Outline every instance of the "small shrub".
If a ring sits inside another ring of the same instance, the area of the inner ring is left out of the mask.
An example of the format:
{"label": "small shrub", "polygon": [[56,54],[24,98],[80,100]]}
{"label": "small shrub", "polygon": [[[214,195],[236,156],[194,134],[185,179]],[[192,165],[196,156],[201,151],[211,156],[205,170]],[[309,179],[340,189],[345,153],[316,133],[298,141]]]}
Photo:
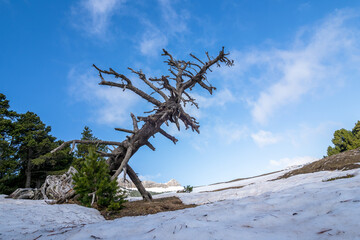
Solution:
{"label": "small shrub", "polygon": [[107,210],[112,211],[117,211],[123,208],[122,202],[123,203],[127,201],[122,199],[121,201],[116,202],[114,201],[109,204],[107,208]]}
{"label": "small shrub", "polygon": [[74,185],[75,185],[74,189],[76,193],[80,195],[79,201],[84,205],[89,207],[96,204],[100,208],[105,208],[109,207],[114,210],[118,210],[121,208],[121,204],[126,201],[123,199],[126,197],[123,191],[120,190],[117,184],[116,180],[111,180],[109,173],[108,165],[106,164],[105,160],[101,158],[96,154],[94,149],[91,149],[85,159],[80,171],[73,175]]}
{"label": "small shrub", "polygon": [[193,191],[193,186],[187,185],[188,186],[184,186],[184,190],[183,191],[187,193],[189,193]]}

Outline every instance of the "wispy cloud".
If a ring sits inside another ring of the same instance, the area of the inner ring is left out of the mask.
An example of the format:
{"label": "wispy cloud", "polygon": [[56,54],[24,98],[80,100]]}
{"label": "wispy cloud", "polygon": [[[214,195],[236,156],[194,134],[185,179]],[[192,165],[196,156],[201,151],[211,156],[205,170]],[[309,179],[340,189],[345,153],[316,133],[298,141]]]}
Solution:
{"label": "wispy cloud", "polygon": [[298,7],[298,11],[302,11],[300,12],[305,11],[306,11],[310,9],[311,9],[311,4],[308,2],[303,2],[305,3],[301,3]]}
{"label": "wispy cloud", "polygon": [[219,135],[222,142],[229,144],[231,144],[247,137],[248,135],[248,128],[245,126],[241,126],[237,124],[233,123],[226,123],[222,124],[219,124],[215,126],[214,127],[214,131]]}
{"label": "wispy cloud", "polygon": [[[360,29],[352,27],[352,22],[357,20],[359,16],[352,12],[343,10],[345,11],[338,11],[312,27],[304,27],[298,31],[295,39],[290,47],[283,49],[275,48],[263,51],[258,49],[241,52],[236,52],[231,56],[235,58],[237,63],[231,71],[232,77],[235,73],[239,76],[246,79],[260,89],[257,98],[248,100],[251,107],[251,114],[255,122],[262,124],[266,124],[271,116],[282,108],[291,104],[298,103],[311,93],[319,92],[337,85],[354,71],[354,66],[359,65],[359,59],[360,45],[358,40],[360,39]],[[222,74],[230,74],[226,69]]]}
{"label": "wispy cloud", "polygon": [[202,118],[204,116],[207,108],[221,107],[225,107],[227,104],[238,101],[237,100],[237,99],[234,95],[229,89],[225,88],[223,89],[214,93],[214,94],[207,97],[206,96],[193,93],[191,95],[199,105],[199,109],[198,109],[194,106],[188,104],[185,108],[186,112],[187,112],[192,116],[198,119]]}
{"label": "wispy cloud", "polygon": [[92,120],[102,124],[116,125],[115,124],[120,125],[125,122],[129,122],[130,118],[129,113],[130,113],[130,109],[138,100],[137,96],[128,91],[122,91],[121,89],[98,85],[99,80],[97,76],[88,72],[82,72],[74,68],[69,72],[68,77],[71,83],[70,92],[74,99],[88,103],[88,104],[92,110]]}
{"label": "wispy cloud", "polygon": [[174,33],[181,33],[185,31],[187,31],[187,25],[186,20],[189,16],[189,14],[185,11],[183,11],[179,12],[179,9],[174,9],[173,5],[171,5],[175,2],[172,0],[158,0],[161,10],[162,17],[167,26],[169,32]]}
{"label": "wispy cloud", "polygon": [[318,160],[317,158],[309,156],[305,156],[303,157],[284,158],[283,158],[279,160],[272,160],[270,161],[270,165],[274,167],[281,167],[283,168],[293,166],[306,164],[314,161]]}
{"label": "wispy cloud", "polygon": [[111,22],[111,18],[116,12],[121,5],[126,0],[82,0],[72,7],[71,12],[72,18],[72,22],[75,27],[84,31],[90,35],[104,37],[107,35],[109,26]]}
{"label": "wispy cloud", "polygon": [[199,106],[203,108],[207,108],[216,106],[220,106],[222,107],[226,105],[227,103],[234,102],[236,101],[236,97],[234,95],[229,89],[225,88],[219,91],[215,91],[214,95],[208,96],[210,97],[206,97],[193,93],[195,94],[192,94],[196,100],[199,104]]}
{"label": "wispy cloud", "polygon": [[141,54],[152,57],[155,56],[160,55],[161,49],[165,48],[168,42],[168,39],[165,34],[164,34],[156,27],[149,24],[148,28],[143,35],[141,40],[139,44],[139,47]]}
{"label": "wispy cloud", "polygon": [[[313,89],[325,85],[339,77],[341,71],[345,69],[347,64],[354,59],[351,56],[360,50],[353,32],[344,26],[344,23],[349,17],[341,12],[327,19],[313,31],[309,41],[305,44],[299,37],[296,44],[301,46],[290,50],[277,50],[266,53],[260,53],[254,58],[258,61],[265,60],[268,68],[274,69],[276,73],[271,76],[278,76],[279,80],[266,89],[261,92],[259,97],[253,104],[252,114],[255,121],[262,123],[266,123],[268,118],[278,109],[290,103],[298,101]],[[360,30],[357,30],[357,36]],[[303,32],[300,37],[303,37]]]}
{"label": "wispy cloud", "polygon": [[272,133],[268,131],[260,130],[259,132],[251,134],[251,136],[254,141],[258,146],[263,147],[267,145],[275,144],[276,143],[280,141],[282,139],[278,136],[276,136]]}
{"label": "wispy cloud", "polygon": [[160,8],[160,24],[156,24],[150,21],[150,19],[141,19],[145,27],[145,30],[143,34],[139,43],[139,49],[142,55],[153,57],[159,55],[161,49],[166,47],[171,38],[175,37],[179,34],[187,31],[187,19],[189,18],[189,14],[185,11],[181,11],[179,14],[179,10],[173,7],[174,1],[166,0],[158,0]]}

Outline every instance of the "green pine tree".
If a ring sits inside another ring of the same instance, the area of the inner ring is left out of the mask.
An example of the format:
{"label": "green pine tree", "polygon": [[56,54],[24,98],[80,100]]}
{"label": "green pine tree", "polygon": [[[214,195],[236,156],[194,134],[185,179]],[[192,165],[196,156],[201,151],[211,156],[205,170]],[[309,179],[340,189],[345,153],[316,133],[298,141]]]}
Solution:
{"label": "green pine tree", "polygon": [[[89,153],[89,148],[91,148],[91,146],[87,144],[77,144],[75,155],[76,158],[73,163],[73,167],[74,167],[78,170],[80,170],[83,165],[84,162],[86,157]],[[82,135],[81,140],[100,140],[94,136],[91,129],[87,126],[85,126],[82,133],[80,134]],[[96,146],[96,150],[104,152],[106,152],[108,149],[106,145],[101,145]]]}
{"label": "green pine tree", "polygon": [[13,111],[9,110],[9,100],[7,100],[5,95],[0,93],[0,193],[8,194],[15,190],[20,183],[21,179],[17,173],[19,169],[19,165],[17,160],[15,156],[16,152],[16,148],[13,143],[13,138],[12,133],[14,129],[14,122],[18,115]]}
{"label": "green pine tree", "polygon": [[109,173],[109,169],[104,159],[100,158],[98,154],[95,153],[95,148],[89,148],[89,154],[86,156],[80,171],[73,176],[74,184],[75,185],[74,189],[76,193],[80,195],[79,201],[86,206],[91,206],[92,201],[97,204],[98,207],[102,208],[106,208],[108,207],[113,210],[121,209],[121,205],[124,201],[125,196],[123,192],[119,190],[116,180],[111,180]]}
{"label": "green pine tree", "polygon": [[67,150],[63,150],[60,154],[50,155],[49,152],[61,143],[56,141],[56,138],[50,135],[51,127],[45,125],[35,113],[31,112],[28,112],[24,114],[20,114],[16,122],[14,122],[13,141],[17,148],[16,156],[21,167],[20,172],[25,175],[25,187],[40,187],[49,171],[67,169],[70,165],[73,159],[73,157],[65,152]]}
{"label": "green pine tree", "polygon": [[360,147],[360,121],[358,121],[355,125],[355,126],[351,131],[344,129],[336,130],[334,133],[334,137],[332,140],[333,145],[334,143],[334,147],[329,146],[327,150],[327,152],[328,156],[329,156],[343,152],[349,150],[355,149]]}
{"label": "green pine tree", "polygon": [[45,125],[35,113],[29,112],[22,115],[10,110],[9,100],[6,99],[5,95],[0,93],[0,193],[8,194],[12,192],[17,188],[22,187],[40,187],[48,174],[58,174],[66,171],[73,160],[73,156],[69,154],[69,147],[54,154],[48,153],[53,149],[60,145],[62,141],[56,141],[56,138],[50,135],[51,128]]}

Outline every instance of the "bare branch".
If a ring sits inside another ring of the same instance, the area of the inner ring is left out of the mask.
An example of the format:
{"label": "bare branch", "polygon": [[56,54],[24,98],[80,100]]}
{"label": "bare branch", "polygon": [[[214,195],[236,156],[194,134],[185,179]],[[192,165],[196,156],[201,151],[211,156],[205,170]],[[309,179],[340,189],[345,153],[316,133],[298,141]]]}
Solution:
{"label": "bare branch", "polygon": [[[198,58],[192,54],[190,53],[191,58],[192,57],[198,61],[202,64],[205,65],[205,63]],[[200,66],[199,68],[201,68]],[[195,65],[195,64],[194,63],[194,65]],[[198,66],[198,65],[197,64],[197,66]]]}
{"label": "bare branch", "polygon": [[194,130],[198,133],[200,133],[199,128],[200,127],[198,122],[197,122],[195,118],[191,117],[190,115],[183,111],[182,107],[180,110],[180,114],[179,118],[181,119],[187,129],[190,126],[193,132]]}
{"label": "bare branch", "polygon": [[[109,70],[111,71],[102,70],[98,68],[94,63],[93,66],[94,67],[98,70],[100,75],[102,74],[100,73],[110,74],[108,75],[113,75],[117,78],[119,78],[124,81],[128,84],[132,84],[130,80],[131,79],[128,79],[125,75],[121,74],[118,73],[111,68]],[[102,77],[101,75],[102,80],[105,81]]]}
{"label": "bare branch", "polygon": [[[132,85],[132,82],[125,76],[116,72],[112,69],[110,67],[110,71],[107,71],[99,69],[94,63],[93,65],[99,72],[99,76],[101,77],[101,81],[98,85],[104,85],[118,87],[124,89],[128,89],[135,93],[146,100],[154,104],[155,105],[160,106],[161,102],[139,89]],[[105,80],[101,75],[101,73],[103,73],[116,76],[115,77],[115,78],[119,78],[124,81],[127,83],[119,83],[108,81]]]}
{"label": "bare branch", "polygon": [[104,152],[102,151],[96,150],[97,153],[104,157],[113,157],[117,156],[117,154]]}
{"label": "bare branch", "polygon": [[72,147],[70,151],[69,150],[69,154],[72,153],[75,147],[75,142],[73,140],[72,145]]}
{"label": "bare branch", "polygon": [[135,71],[131,68],[127,68],[130,70],[134,73],[138,75],[141,80],[143,81],[151,88],[156,92],[163,97],[166,102],[168,99],[168,98],[165,93],[160,90],[159,88],[155,87],[152,83],[147,80],[145,74],[143,74],[141,70],[139,71]]}
{"label": "bare branch", "polygon": [[111,180],[113,180],[117,178],[122,171],[125,166],[126,166],[129,160],[132,155],[133,146],[129,146],[126,153],[124,158],[121,163],[120,167],[116,170],[115,174],[111,177]]}
{"label": "bare branch", "polygon": [[199,108],[199,107],[197,103],[196,103],[194,98],[191,97],[188,93],[184,91],[183,93],[188,97],[188,100],[184,99],[183,100],[184,104],[186,104],[186,102],[190,102],[192,106],[193,104],[198,110]]}
{"label": "bare branch", "polygon": [[210,67],[215,64],[219,62],[224,62],[227,66],[231,66],[233,65],[233,61],[228,59],[226,56],[229,54],[225,54],[224,50],[224,46],[216,58],[211,59],[211,58],[207,52],[206,53],[208,60],[201,68],[194,77],[189,80],[182,85],[181,93],[188,88],[191,88],[195,83],[199,83],[201,87],[202,87],[209,91],[210,94],[212,94],[212,90],[215,90],[216,88],[209,86],[202,82],[205,78],[205,73],[206,75],[207,70],[210,70]]}
{"label": "bare branch", "polygon": [[117,131],[120,131],[129,133],[133,134],[136,133],[132,130],[125,129],[121,128],[113,128]]}
{"label": "bare branch", "polygon": [[146,142],[146,146],[148,146],[151,150],[155,151],[155,147],[148,141]]}
{"label": "bare branch", "polygon": [[162,129],[160,127],[159,133],[161,134],[172,141],[175,145],[176,143],[178,140],[179,139],[177,139],[166,132]]}
{"label": "bare branch", "polygon": [[137,132],[139,130],[138,127],[137,121],[135,115],[132,113],[131,112],[131,117],[133,122],[133,126],[134,132]]}
{"label": "bare branch", "polygon": [[110,145],[114,145],[121,146],[124,144],[120,142],[111,141],[93,140],[71,140],[63,143],[58,147],[52,150],[50,153],[54,153],[61,150],[71,143],[79,144],[95,144]]}

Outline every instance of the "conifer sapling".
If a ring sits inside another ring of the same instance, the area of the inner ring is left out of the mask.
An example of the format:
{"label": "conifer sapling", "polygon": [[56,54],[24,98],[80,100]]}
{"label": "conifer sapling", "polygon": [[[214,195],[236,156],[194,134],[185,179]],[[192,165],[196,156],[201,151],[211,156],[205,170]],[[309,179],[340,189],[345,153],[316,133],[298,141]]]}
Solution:
{"label": "conifer sapling", "polygon": [[74,188],[75,192],[80,195],[79,201],[86,206],[93,206],[95,202],[99,208],[105,208],[109,207],[111,211],[112,210],[117,210],[121,208],[121,204],[125,202],[125,194],[119,188],[117,184],[116,179],[112,180],[110,178],[108,166],[103,158],[100,158],[98,154],[95,153],[95,149],[89,149],[89,154],[85,158],[84,164],[83,165],[78,173],[74,174],[73,178],[75,187]]}

